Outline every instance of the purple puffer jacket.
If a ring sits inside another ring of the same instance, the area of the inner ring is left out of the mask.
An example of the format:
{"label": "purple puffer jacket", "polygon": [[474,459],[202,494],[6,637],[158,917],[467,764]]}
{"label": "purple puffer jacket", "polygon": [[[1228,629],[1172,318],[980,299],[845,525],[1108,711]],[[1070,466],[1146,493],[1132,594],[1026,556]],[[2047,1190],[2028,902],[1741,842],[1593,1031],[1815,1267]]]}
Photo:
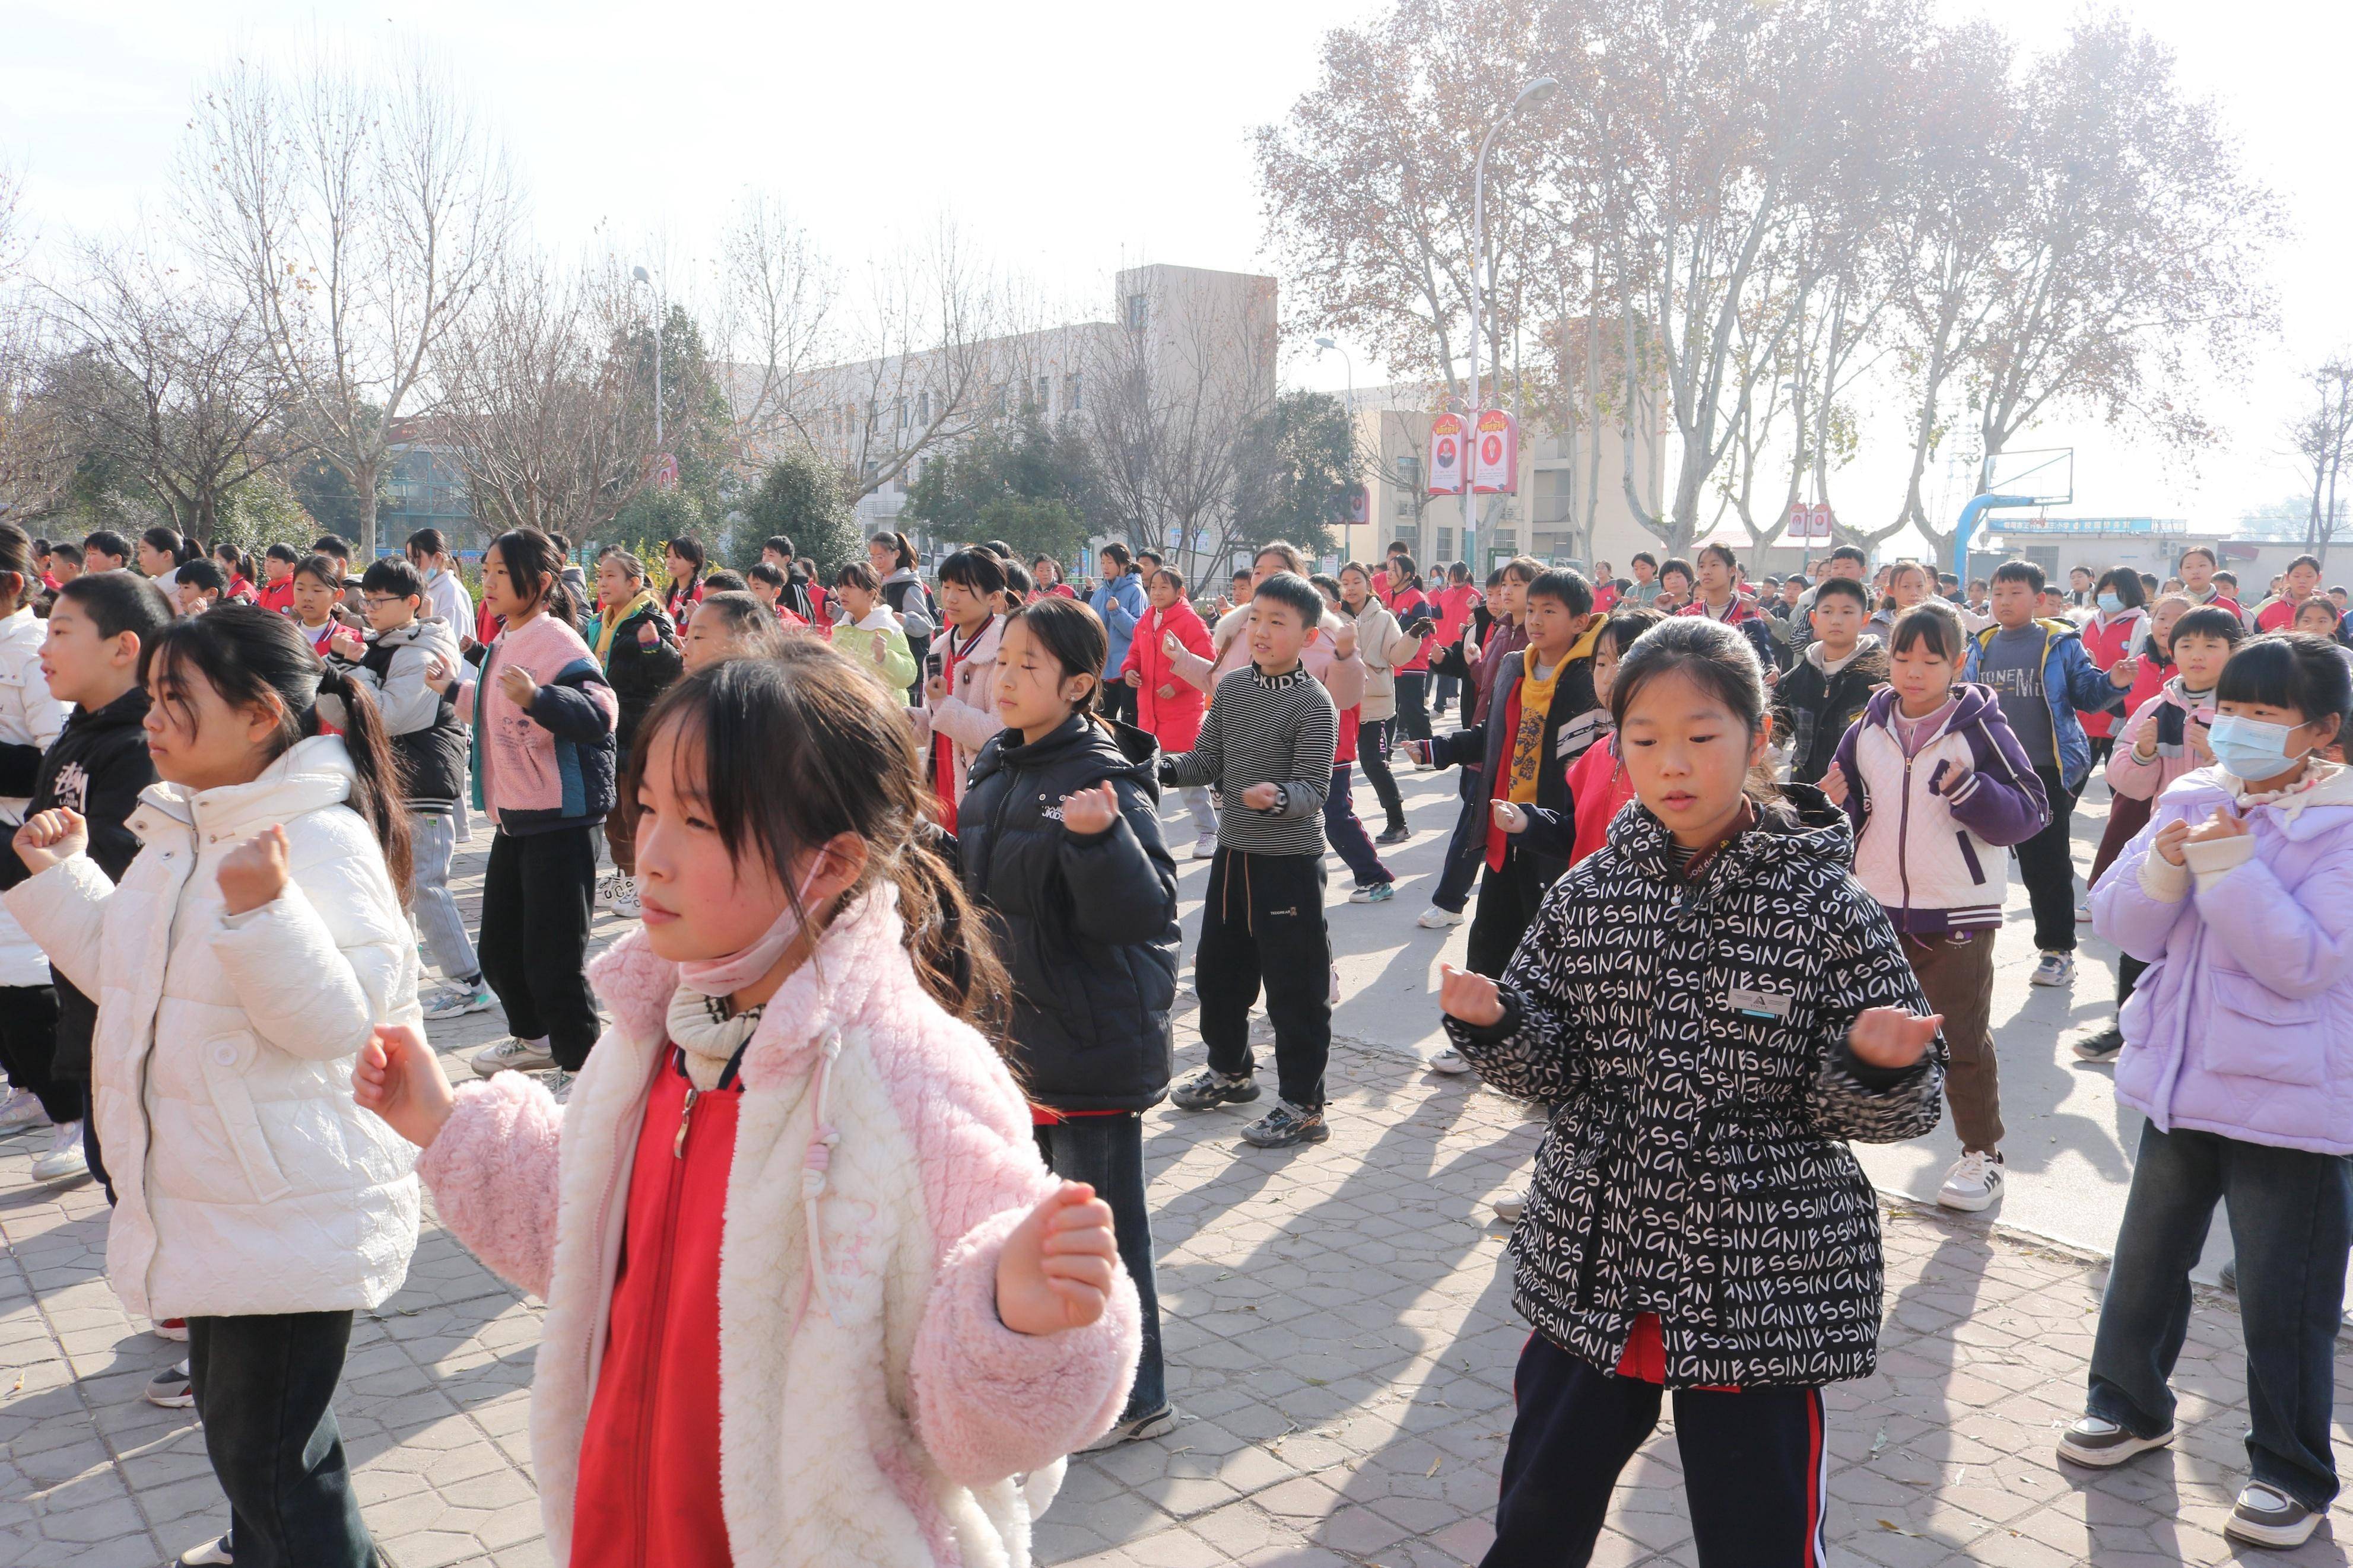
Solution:
{"label": "purple puffer jacket", "polygon": [[[2153,851],[2156,835],[2171,821],[2202,822],[2237,794],[2236,781],[2216,767],[2180,777],[2158,798],[2149,824],[2131,841],[2092,893],[2093,928],[2150,965],[2118,1020],[2126,1043],[2115,1077],[2118,1097],[2166,1131],[2186,1127],[2256,1143],[2341,1155],[2353,1152],[2353,770],[2337,770],[2304,795],[2248,811],[2253,854],[2221,870],[2174,868]],[[2192,850],[2225,850],[2226,842]]]}

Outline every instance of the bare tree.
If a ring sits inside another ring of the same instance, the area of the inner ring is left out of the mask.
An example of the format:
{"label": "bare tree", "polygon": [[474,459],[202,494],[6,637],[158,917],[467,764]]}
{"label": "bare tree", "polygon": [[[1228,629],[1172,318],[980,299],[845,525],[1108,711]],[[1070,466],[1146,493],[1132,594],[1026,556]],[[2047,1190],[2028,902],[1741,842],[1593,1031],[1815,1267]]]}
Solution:
{"label": "bare tree", "polygon": [[429,373],[437,347],[493,274],[517,220],[505,158],[445,69],[420,53],[363,68],[313,47],[290,70],[274,74],[248,61],[229,66],[198,100],[178,180],[190,239],[219,279],[245,297],[270,347],[279,374],[292,389],[291,421],[308,445],[335,467],[363,499],[362,554],[375,552],[375,500],[397,422],[433,402]]}
{"label": "bare tree", "polygon": [[2353,361],[2337,354],[2308,374],[2316,402],[2311,413],[2291,421],[2287,431],[2294,454],[2306,474],[2308,504],[2304,532],[2304,548],[2326,563],[2327,550],[2341,521],[2338,484],[2348,447],[2353,446]]}
{"label": "bare tree", "polygon": [[747,195],[723,239],[715,307],[711,313],[711,344],[729,406],[735,464],[746,472],[788,444],[814,445],[828,408],[817,370],[839,359],[842,342],[838,279],[806,230],[794,222],[779,199],[765,192]]}
{"label": "bare tree", "polygon": [[21,176],[11,167],[0,163],[0,512],[20,524],[45,516],[58,504],[73,476],[81,447],[75,431],[54,401],[43,395],[51,351],[43,314],[36,307],[22,268],[30,239],[23,203]]}
{"label": "bare tree", "polygon": [[468,479],[478,508],[509,528],[528,526],[585,541],[594,535],[649,482],[655,453],[653,403],[636,374],[636,357],[628,342],[632,318],[628,279],[609,260],[589,270],[565,270],[541,258],[511,255],[437,348],[434,376],[447,390],[443,411],[428,422]]}

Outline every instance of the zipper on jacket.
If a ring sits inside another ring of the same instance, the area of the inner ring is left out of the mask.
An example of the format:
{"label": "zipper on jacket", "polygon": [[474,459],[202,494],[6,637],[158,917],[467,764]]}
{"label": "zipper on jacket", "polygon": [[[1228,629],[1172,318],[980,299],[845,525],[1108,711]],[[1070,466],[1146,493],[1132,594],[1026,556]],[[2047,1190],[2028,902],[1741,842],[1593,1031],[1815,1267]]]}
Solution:
{"label": "zipper on jacket", "polygon": [[658,1259],[651,1306],[653,1322],[643,1364],[638,1399],[639,1426],[637,1457],[638,1472],[632,1519],[636,1546],[631,1560],[646,1562],[648,1531],[647,1506],[651,1473],[650,1452],[654,1438],[653,1393],[657,1370],[661,1364],[668,1321],[677,1223],[682,1202],[685,1155],[692,1110],[700,1092],[690,1083],[685,1094],[673,1142],[674,1161],[668,1173],[662,1219],[654,1255]]}
{"label": "zipper on jacket", "polygon": [[[1899,813],[1898,858],[1899,880],[1902,891],[1902,908],[1907,922],[1911,906],[1908,876],[1908,816],[1915,757],[1907,751],[1904,762],[1903,787]],[[1900,750],[1904,745],[1900,733],[1895,737]]]}

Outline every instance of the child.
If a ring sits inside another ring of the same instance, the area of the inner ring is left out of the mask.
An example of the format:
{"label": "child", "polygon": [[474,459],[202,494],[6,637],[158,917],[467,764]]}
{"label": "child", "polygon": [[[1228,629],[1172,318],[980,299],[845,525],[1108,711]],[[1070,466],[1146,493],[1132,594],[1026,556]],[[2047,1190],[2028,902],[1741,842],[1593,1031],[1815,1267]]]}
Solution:
{"label": "child", "polygon": [[523,528],[495,537],[483,555],[482,604],[504,624],[472,678],[459,681],[444,672],[436,686],[454,700],[458,719],[474,725],[480,747],[481,795],[495,829],[483,881],[479,957],[484,977],[502,1005],[513,1037],[475,1053],[470,1065],[481,1076],[548,1068],[577,1073],[597,1036],[596,1004],[584,974],[596,879],[595,828],[608,816],[616,797],[614,765],[617,700],[586,644],[573,628],[560,556],[544,533]]}
{"label": "child", "polygon": [[1033,1105],[1039,1145],[1055,1173],[1089,1184],[1111,1206],[1123,1261],[1139,1293],[1143,1352],[1124,1409],[1103,1445],[1163,1435],[1176,1426],[1165,1388],[1140,1113],[1165,1099],[1172,1070],[1170,1020],[1180,943],[1175,862],[1161,838],[1155,746],[1135,730],[1114,731],[1091,711],[1095,676],[1107,658],[1106,636],[1093,612],[1074,598],[1046,596],[1008,614],[995,669],[995,707],[1008,727],[975,760],[956,858],[965,893],[989,912],[1012,983],[1011,1058]]}
{"label": "child", "polygon": [[816,586],[815,580],[796,557],[794,541],[781,534],[767,538],[763,543],[760,563],[770,567],[784,580],[778,600],[782,612],[797,618],[804,626],[822,626],[828,623],[822,613],[822,590]]}
{"label": "child", "polygon": [[1098,556],[1099,582],[1088,601],[1106,627],[1109,662],[1103,672],[1105,683],[1099,697],[1107,716],[1133,723],[1136,716],[1134,690],[1114,679],[1124,666],[1129,644],[1146,606],[1145,584],[1130,568],[1134,558],[1126,545],[1115,541],[1103,546]]}
{"label": "child", "polygon": [[328,641],[342,624],[334,614],[342,597],[342,567],[333,558],[320,552],[306,556],[293,571],[290,585],[290,615],[316,654],[324,657]]}
{"label": "child", "polygon": [[[52,1148],[35,1159],[33,1173],[37,1181],[80,1177],[88,1169],[81,1150],[82,1089],[79,1082],[57,1071],[59,999],[47,958],[13,918],[0,908],[0,1067],[5,1067],[11,1090],[0,1105],[0,1133],[47,1121],[52,1129]],[[38,586],[31,540],[16,525],[0,523],[0,824],[9,834],[27,817],[45,752],[58,739],[66,721],[66,710],[42,679],[38,660],[45,633],[29,603]]]}
{"label": "child", "polygon": [[[1702,1568],[1816,1559],[1827,1472],[1822,1385],[1873,1372],[1883,1279],[1876,1198],[1842,1140],[1896,1141],[1934,1127],[1943,1069],[1936,1026],[1882,910],[1848,876],[1845,825],[1801,828],[1771,795],[1746,794],[1770,741],[1760,665],[1740,632],[1707,619],[1677,616],[1644,634],[1618,666],[1610,706],[1640,805],[1619,816],[1608,844],[1557,882],[1501,981],[1443,965],[1440,990],[1449,1035],[1493,1088],[1556,1107],[1514,1244],[1517,1305],[1535,1327],[1517,1364],[1517,1414],[1504,1470],[1490,1568],[1588,1562],[1618,1474],[1655,1424],[1662,1386],[1672,1388],[1687,1502]],[[1807,942],[1758,943],[1746,933],[1800,924]]]}
{"label": "child", "polygon": [[[1354,807],[1351,773],[1358,755],[1358,739],[1362,722],[1361,701],[1339,709],[1335,768],[1324,803],[1326,840],[1349,868],[1355,882],[1348,901],[1359,904],[1388,901],[1395,896],[1395,876],[1382,862]],[[1356,634],[1354,621],[1345,618],[1337,581],[1319,573],[1309,579],[1323,599],[1328,616],[1341,616],[1352,637]]]}
{"label": "child", "polygon": [[1003,622],[997,612],[1005,584],[1002,561],[986,550],[974,549],[955,552],[940,566],[938,600],[945,624],[929,652],[923,706],[917,720],[919,733],[927,738],[932,786],[939,801],[940,826],[954,834],[970,765],[979,750],[999,731],[993,706],[994,665]]}
{"label": "child", "polygon": [[2051,815],[2042,831],[2016,847],[2020,874],[2030,896],[2039,961],[2030,984],[2063,989],[2073,984],[2077,943],[2071,820],[2091,766],[2090,747],[2076,714],[2103,708],[2134,682],[2135,661],[2122,658],[2107,672],[2089,658],[2074,624],[2055,616],[2037,616],[2047,587],[2042,567],[2028,560],[2009,560],[1994,569],[1991,603],[1995,623],[1973,637],[1965,679],[1991,687],[2000,698],[2004,718],[2037,772]]}
{"label": "child", "polygon": [[1414,652],[1394,666],[1396,715],[1388,729],[1391,744],[1399,733],[1409,740],[1427,740],[1431,733],[1427,700],[1432,649],[1439,626],[1438,610],[1425,592],[1411,553],[1393,548],[1381,578],[1374,585],[1386,588],[1380,601],[1398,622],[1400,634],[1417,639]]}
{"label": "child", "polygon": [[7,893],[7,906],[79,986],[100,996],[92,1079],[103,1143],[124,1152],[108,1236],[108,1282],[131,1312],[187,1319],[195,1403],[235,1536],[186,1559],[361,1566],[375,1562],[332,1407],[356,1311],[375,1310],[400,1287],[418,1233],[419,1196],[403,1142],[351,1101],[351,1069],[375,1023],[417,1023],[417,956],[398,891],[407,879],[408,843],[395,766],[373,700],[276,614],[234,603],[162,629],[149,656],[147,743],[163,783],[147,793],[134,818],[142,846],[116,885],[89,854],[90,825],[72,809],[44,810],[17,831],[14,846],[32,876]]}
{"label": "child", "polygon": [[257,591],[252,579],[256,568],[251,559],[234,544],[223,542],[215,545],[212,559],[221,574],[224,584],[222,596],[249,604],[255,600]]}
{"label": "child", "polygon": [[1943,602],[1928,602],[1902,614],[1891,637],[1890,687],[1873,695],[1861,721],[1847,731],[1821,783],[1826,796],[1844,810],[1856,831],[1855,878],[1885,910],[1930,1005],[1943,1016],[1949,1058],[1944,1086],[1962,1153],[1936,1194],[1939,1205],[1965,1212],[1980,1212],[2000,1198],[2004,1183],[1998,1066],[1990,1028],[1995,945],[2002,920],[2009,849],[2043,829],[2050,811],[2042,785],[1989,689],[1958,682],[1968,642],[1956,613]]}
{"label": "child", "polygon": [[1862,717],[1873,691],[1888,679],[1888,663],[1883,638],[1864,633],[1868,606],[1867,591],[1860,582],[1833,575],[1817,586],[1811,615],[1813,639],[1806,644],[1788,674],[1775,685],[1774,710],[1778,728],[1791,738],[1788,777],[1797,783],[1815,785],[1824,776],[1846,731]]}
{"label": "child", "polygon": [[[2131,666],[2151,626],[2139,574],[2132,568],[2116,566],[2098,578],[2093,609],[2080,630],[2085,653],[2094,664],[2105,669],[2120,663]],[[2079,712],[2094,765],[2104,765],[2112,752],[2115,734],[2133,711],[2130,690],[2104,706]]]}
{"label": "child", "polygon": [[199,615],[222,600],[227,584],[218,566],[210,559],[199,556],[182,564],[172,573],[174,586],[170,590],[179,615],[185,616]]}
{"label": "child", "polygon": [[[1427,679],[1427,658],[1422,649],[1422,636],[1401,628],[1398,614],[1414,615],[1417,626],[1427,626],[1431,619],[1409,584],[1391,577],[1399,590],[1395,598],[1403,610],[1395,612],[1375,595],[1373,576],[1367,567],[1353,562],[1343,567],[1338,578],[1338,607],[1356,626],[1358,647],[1365,665],[1365,692],[1360,730],[1360,754],[1364,770],[1385,813],[1385,830],[1374,840],[1377,846],[1401,844],[1410,837],[1401,797],[1388,764],[1400,722],[1400,688],[1407,680],[1408,666],[1419,662],[1412,673],[1419,713],[1419,683]],[[1427,716],[1422,718],[1412,739],[1428,739]],[[1391,565],[1407,557],[1392,557]]]}
{"label": "child", "polygon": [[684,625],[692,607],[703,598],[705,590],[702,580],[707,559],[706,550],[698,537],[689,534],[670,538],[665,546],[665,563],[669,583],[664,602],[665,612],[674,625]]}
{"label": "child", "polygon": [[[591,637],[591,647],[618,706],[615,732],[617,774],[625,772],[635,731],[654,702],[684,671],[676,631],[649,586],[644,562],[628,551],[611,546],[600,554],[596,566],[597,588],[603,608]],[[633,803],[618,797],[605,822],[606,840],[615,869],[597,888],[597,901],[626,921],[638,917],[633,874]]]}
{"label": "child", "polygon": [[[1509,654],[1525,647],[1526,589],[1545,569],[1530,557],[1514,558],[1490,577],[1485,603],[1478,614],[1488,617],[1482,627],[1474,620],[1476,647],[1465,643],[1465,693],[1461,710],[1461,728],[1482,725],[1490,714],[1495,680]],[[1458,813],[1430,906],[1417,917],[1418,928],[1436,930],[1459,924],[1482,864],[1491,822],[1491,793],[1482,773],[1471,765],[1478,752],[1463,759]],[[1427,758],[1426,747],[1413,751],[1418,759]]]}
{"label": "child", "polygon": [[1279,571],[1261,580],[1250,605],[1247,637],[1252,663],[1219,680],[1193,750],[1161,761],[1163,784],[1219,786],[1226,803],[1209,874],[1194,968],[1208,1068],[1172,1093],[1170,1103],[1187,1111],[1257,1100],[1248,1016],[1262,985],[1274,1034],[1280,1099],[1273,1111],[1242,1130],[1245,1142],[1269,1149],[1326,1140],[1324,1075],[1329,1051],[1331,948],[1324,913],[1323,798],[1333,775],[1339,716],[1331,694],[1303,663],[1309,636],[1325,613],[1320,594],[1297,574]]}
{"label": "child", "polygon": [[[39,665],[51,698],[74,709],[39,762],[23,817],[65,808],[85,819],[92,863],[111,879],[120,881],[139,851],[140,842],[127,824],[143,790],[157,781],[142,729],[149,705],[143,681],[147,655],[174,616],[165,597],[150,581],[126,574],[108,572],[73,578],[61,587],[45,626]],[[58,1007],[50,1077],[62,1085],[59,1108],[69,1114],[57,1124],[51,1149],[35,1163],[32,1174],[38,1180],[76,1180],[91,1173],[111,1193],[90,1108],[95,1001],[53,964],[49,966]],[[30,874],[13,847],[0,849],[0,888],[13,888]]]}
{"label": "child", "polygon": [[2169,1384],[2189,1305],[2190,1279],[2218,1201],[2228,1208],[2249,1384],[2251,1476],[2223,1529],[2226,1536],[2265,1547],[2293,1547],[2308,1539],[2338,1489],[2331,1426],[2337,1341],[2353,1211],[2347,1155],[2353,1152],[2353,772],[2316,755],[2338,739],[2353,693],[2345,661],[2319,640],[2290,632],[2242,645],[2221,671],[2211,744],[2217,764],[2183,776],[2160,795],[2154,816],[2093,892],[2094,930],[2150,966],[2121,1018],[2126,1042],[2116,1077],[2116,1100],[2147,1116],[2093,1349],[2086,1413],[2060,1440],[2063,1459],[2105,1468],[2173,1440],[2175,1401]]}
{"label": "child", "polygon": [[552,1561],[585,1565],[1026,1563],[1030,1516],[1053,1492],[1063,1457],[1111,1426],[1135,1363],[1138,1319],[1105,1205],[1042,1168],[1021,1093],[988,1042],[1007,982],[961,889],[923,837],[928,790],[900,711],[845,660],[810,639],[791,639],[773,659],[727,661],[675,686],[641,728],[635,773],[645,922],[598,960],[595,978],[616,1016],[565,1105],[512,1074],[452,1095],[429,1047],[413,1031],[383,1030],[357,1075],[357,1097],[424,1149],[417,1166],[444,1223],[490,1266],[549,1303],[533,1391],[533,1452]]}
{"label": "child", "polygon": [[[1186,598],[1183,577],[1170,568],[1155,571],[1147,584],[1148,606],[1132,637],[1121,674],[1134,691],[1138,726],[1153,735],[1164,753],[1176,754],[1193,748],[1207,704],[1202,690],[1176,671],[1166,644],[1170,637],[1198,659],[1215,658],[1209,630]],[[1196,784],[1181,793],[1197,831],[1190,858],[1214,858],[1218,839],[1218,816],[1209,788]]]}
{"label": "child", "polygon": [[723,590],[709,594],[694,606],[681,639],[683,671],[689,675],[730,658],[772,657],[784,644],[786,637],[770,609],[746,592]]}
{"label": "child", "polygon": [[[875,533],[868,542],[868,562],[881,583],[884,606],[892,612],[907,638],[910,651],[921,673],[927,666],[929,646],[939,624],[937,604],[918,574],[918,558],[905,537],[893,530]],[[923,700],[921,685],[912,681],[908,694],[910,704],[920,705]]]}
{"label": "child", "polygon": [[868,563],[849,562],[836,574],[835,594],[847,618],[831,632],[834,645],[853,662],[875,674],[891,689],[902,695],[916,678],[919,668],[906,636],[881,598],[880,580]]}
{"label": "child", "polygon": [[785,599],[791,582],[782,569],[765,560],[749,569],[745,575],[747,590],[773,613],[781,628],[808,630],[811,624],[786,604]]}
{"label": "child", "polygon": [[450,699],[437,688],[437,679],[461,668],[456,631],[427,609],[425,583],[406,558],[387,555],[372,563],[363,576],[365,606],[375,636],[365,642],[355,633],[341,629],[330,639],[329,657],[373,694],[401,771],[402,793],[412,847],[408,902],[445,985],[421,1002],[427,1020],[448,1019],[485,1011],[495,1003],[447,881],[456,846],[455,817],[458,801],[469,786],[468,736]]}
{"label": "child", "polygon": [[[2168,647],[2176,676],[2127,722],[2105,772],[2111,790],[2110,826],[2090,879],[2094,887],[2151,817],[2157,798],[2182,776],[2215,763],[2209,738],[2214,716],[2215,691],[2228,660],[2247,635],[2242,618],[2234,611],[2211,603],[2184,612],[2172,626]],[[2106,1027],[2073,1044],[2075,1056],[2090,1062],[2112,1062],[2124,1047],[2122,1028],[2113,1019]],[[2118,953],[2116,1002],[2120,1013],[2147,966],[2126,952]]]}
{"label": "child", "polygon": [[1601,847],[1616,815],[1633,796],[1632,784],[1619,750],[1608,711],[1617,667],[1640,637],[1666,616],[1653,609],[1624,607],[1620,608],[1603,624],[1593,644],[1590,678],[1603,731],[1567,769],[1566,811],[1535,805],[1516,806],[1511,814],[1497,813],[1506,832],[1527,834],[1525,847],[1540,856],[1559,858],[1571,867]]}
{"label": "child", "polygon": [[1659,574],[1660,592],[1652,606],[1670,614],[1680,614],[1688,609],[1692,601],[1694,573],[1689,563],[1680,558],[1673,558],[1665,563]]}
{"label": "child", "polygon": [[1433,766],[1474,765],[1486,796],[1481,803],[1486,827],[1477,912],[1471,924],[1467,963],[1473,973],[1500,977],[1552,882],[1567,868],[1565,858],[1543,853],[1508,829],[1516,815],[1503,806],[1540,807],[1557,814],[1567,809],[1567,773],[1600,731],[1590,662],[1600,626],[1592,616],[1592,591],[1580,574],[1556,568],[1539,574],[1526,590],[1526,647],[1502,656],[1486,721],[1414,745],[1417,757]]}
{"label": "child", "polygon": [[[1472,583],[1467,563],[1458,562],[1448,567],[1446,585],[1434,595],[1438,615],[1434,643],[1440,655],[1460,646],[1482,595]],[[1458,722],[1463,721],[1459,694],[1462,688],[1458,675],[1438,672],[1433,658],[1434,688],[1431,714],[1442,714],[1450,700],[1456,701]]]}

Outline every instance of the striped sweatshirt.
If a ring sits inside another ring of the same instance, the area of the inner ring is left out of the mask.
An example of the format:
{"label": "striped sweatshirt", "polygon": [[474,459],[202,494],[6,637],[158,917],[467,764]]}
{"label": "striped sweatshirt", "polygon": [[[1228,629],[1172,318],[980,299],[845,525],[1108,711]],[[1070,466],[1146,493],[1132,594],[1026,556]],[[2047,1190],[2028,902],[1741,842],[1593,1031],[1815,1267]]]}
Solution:
{"label": "striped sweatshirt", "polygon": [[[1181,787],[1210,784],[1222,790],[1225,809],[1220,813],[1219,840],[1225,848],[1264,854],[1322,856],[1326,847],[1320,816],[1335,767],[1338,713],[1325,687],[1302,666],[1282,675],[1268,676],[1250,665],[1219,679],[1192,750],[1163,758],[1162,783]],[[1261,783],[1276,784],[1281,793],[1274,806],[1261,812],[1241,805],[1243,791]]]}

